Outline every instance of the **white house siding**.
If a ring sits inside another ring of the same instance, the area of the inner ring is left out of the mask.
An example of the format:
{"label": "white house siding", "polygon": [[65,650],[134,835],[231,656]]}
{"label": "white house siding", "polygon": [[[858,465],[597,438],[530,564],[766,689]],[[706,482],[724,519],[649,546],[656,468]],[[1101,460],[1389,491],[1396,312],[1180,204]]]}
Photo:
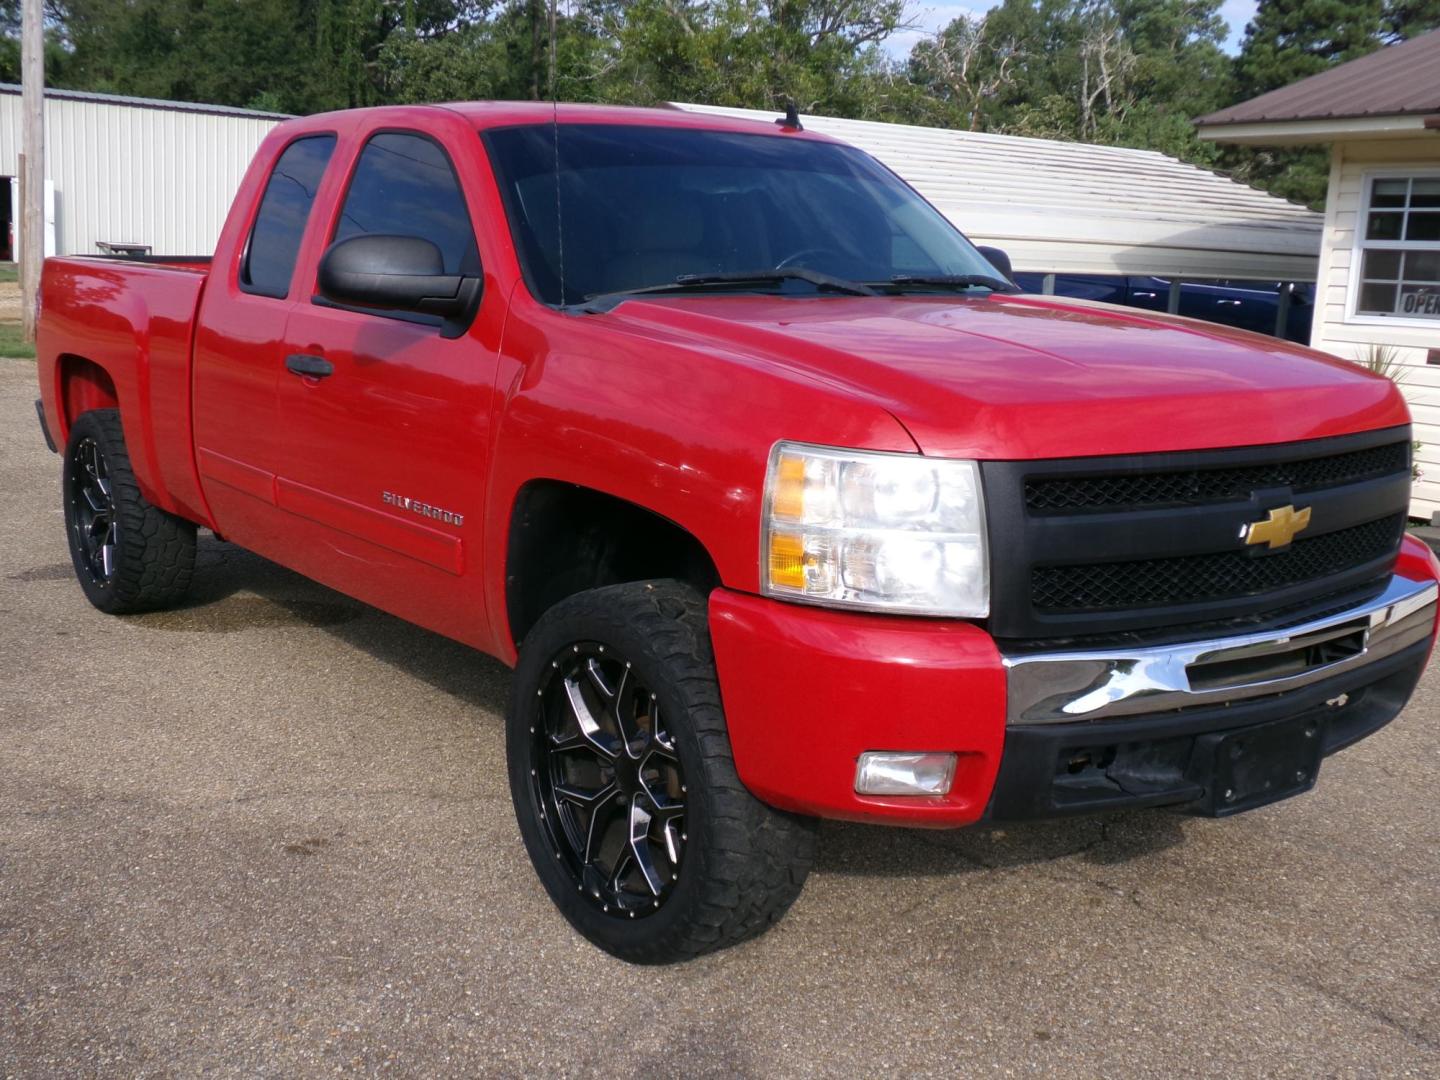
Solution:
{"label": "white house siding", "polygon": [[[208,255],[213,249],[232,198],[257,146],[281,116],[96,95],[49,91],[45,102],[47,175],[55,190],[58,254],[98,253],[97,241],[149,244],[157,255]],[[0,86],[0,177],[19,174],[21,98],[17,87]]]}
{"label": "white house siding", "polygon": [[1373,171],[1440,170],[1440,134],[1422,133],[1416,138],[1369,142],[1340,142],[1333,146],[1312,345],[1351,361],[1366,356],[1373,344],[1392,347],[1403,365],[1401,387],[1409,402],[1420,447],[1416,455],[1422,474],[1416,488],[1411,513],[1427,519],[1440,510],[1440,365],[1426,364],[1429,349],[1440,349],[1440,322],[1431,327],[1353,321],[1348,316],[1357,224],[1361,211],[1366,175]]}

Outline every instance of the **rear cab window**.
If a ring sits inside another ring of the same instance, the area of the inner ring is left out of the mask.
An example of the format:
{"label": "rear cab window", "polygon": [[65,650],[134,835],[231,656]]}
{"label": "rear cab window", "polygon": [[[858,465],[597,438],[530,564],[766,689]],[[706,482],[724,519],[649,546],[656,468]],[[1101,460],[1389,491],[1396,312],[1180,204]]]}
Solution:
{"label": "rear cab window", "polygon": [[301,137],[287,146],[276,162],[265,188],[240,267],[239,286],[243,292],[275,298],[287,297],[304,231],[323,175],[335,148],[336,138],[332,133]]}

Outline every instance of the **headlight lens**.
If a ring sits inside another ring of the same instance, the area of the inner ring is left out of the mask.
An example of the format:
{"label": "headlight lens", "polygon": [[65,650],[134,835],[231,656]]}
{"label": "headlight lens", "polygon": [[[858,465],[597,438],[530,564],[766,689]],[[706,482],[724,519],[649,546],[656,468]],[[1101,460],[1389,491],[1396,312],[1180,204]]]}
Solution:
{"label": "headlight lens", "polygon": [[772,452],[767,479],[761,579],[766,594],[839,606],[943,616],[985,617],[989,609],[988,563],[978,465],[974,461],[931,459],[919,455],[852,451],[781,442]]}

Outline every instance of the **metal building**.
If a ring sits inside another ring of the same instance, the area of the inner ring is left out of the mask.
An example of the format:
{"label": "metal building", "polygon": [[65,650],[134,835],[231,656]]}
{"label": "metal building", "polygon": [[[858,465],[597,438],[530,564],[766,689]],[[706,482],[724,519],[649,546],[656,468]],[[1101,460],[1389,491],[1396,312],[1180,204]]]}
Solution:
{"label": "metal building", "polygon": [[[1148,275],[1176,280],[1225,279],[1308,283],[1316,280],[1323,225],[1323,215],[1154,151],[818,116],[802,116],[805,128],[839,138],[871,154],[905,179],[975,242],[1006,249],[1017,270],[1045,274]],[[675,103],[682,110],[770,121],[775,112]]]}
{"label": "metal building", "polygon": [[[168,255],[207,255],[212,251],[235,191],[260,140],[285,116],[224,107],[49,89],[45,92],[46,154],[46,254],[93,254],[105,250],[102,245],[141,248]],[[21,87],[0,83],[0,259],[14,258],[18,229],[11,227],[17,206],[21,126]]]}

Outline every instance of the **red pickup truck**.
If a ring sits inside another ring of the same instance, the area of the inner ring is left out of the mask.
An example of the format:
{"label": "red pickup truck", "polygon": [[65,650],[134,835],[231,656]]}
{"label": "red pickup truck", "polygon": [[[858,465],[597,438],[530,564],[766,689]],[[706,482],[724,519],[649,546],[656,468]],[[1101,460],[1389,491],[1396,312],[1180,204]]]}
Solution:
{"label": "red pickup truck", "polygon": [[1309,789],[1324,757],[1375,731],[1398,714],[1420,677],[1436,631],[1437,562],[1406,533],[1412,443],[1406,406],[1391,382],[1292,344],[1179,318],[1017,292],[1001,252],[981,253],[898,178],[859,151],[781,120],[773,126],[665,111],[496,103],[363,110],[288,121],[272,131],[248,172],[212,259],[49,259],[38,340],[41,424],[63,456],[63,499],[75,571],[94,606],[117,615],[183,603],[201,527],[360,599],[515,665],[507,728],[509,778],[522,837],[541,880],[570,923],[601,947],[635,962],[675,961],[755,935],[783,915],[806,879],[819,816],[937,828],[1154,805],[1225,816]]}

